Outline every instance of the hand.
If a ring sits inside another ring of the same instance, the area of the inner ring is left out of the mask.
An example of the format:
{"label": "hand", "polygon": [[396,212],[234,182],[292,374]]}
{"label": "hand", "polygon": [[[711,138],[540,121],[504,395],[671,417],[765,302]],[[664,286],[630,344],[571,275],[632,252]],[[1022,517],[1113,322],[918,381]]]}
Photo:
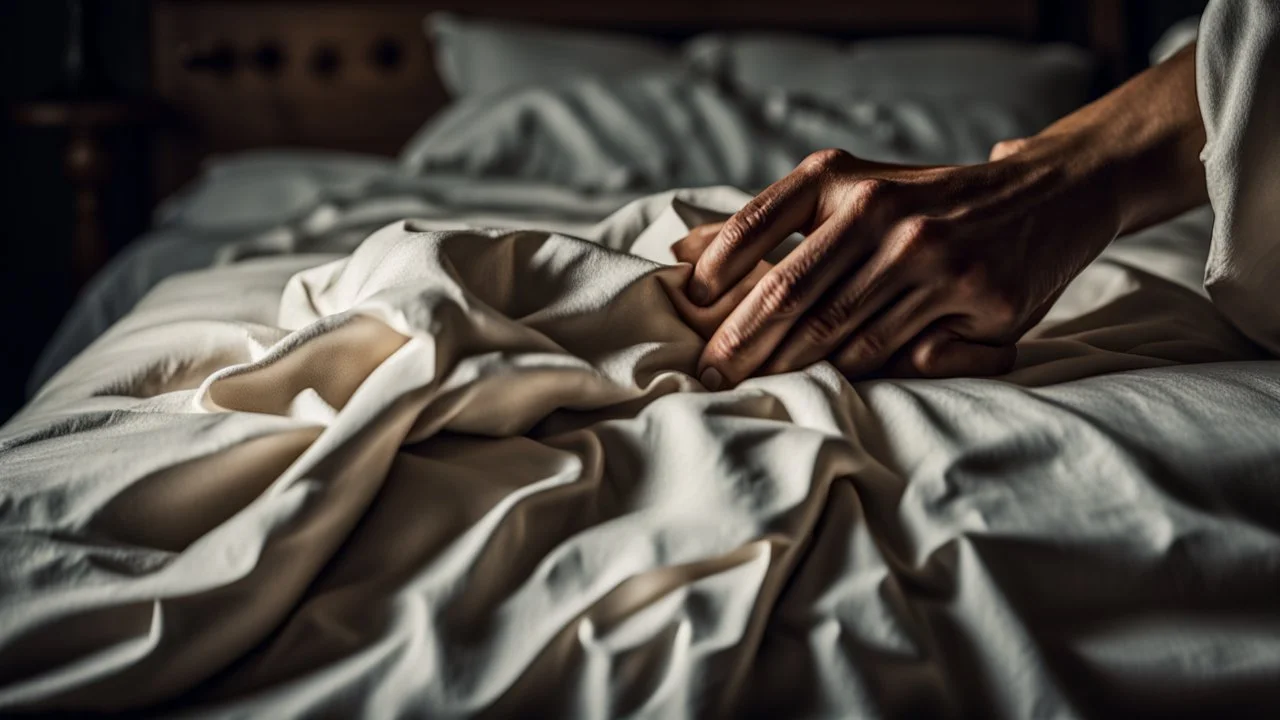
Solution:
{"label": "hand", "polygon": [[[882,369],[880,376],[902,378],[998,375],[1007,371],[1016,360],[1016,347],[1010,344],[996,346],[966,341],[945,328],[939,327],[921,334]],[[680,293],[671,296],[676,308],[686,322],[705,340],[710,340],[720,325],[758,282],[775,266],[762,259],[751,272],[709,307],[695,306]],[[671,247],[678,261],[695,265],[702,253],[714,240],[725,222],[703,224],[691,229],[688,235]]]}
{"label": "hand", "polygon": [[[1012,344],[1041,317],[1070,280],[1116,236],[1121,222],[1103,173],[1096,172],[1078,148],[1053,140],[1004,143],[992,152],[999,160],[975,166],[922,168],[869,163],[842,151],[819,151],[736,213],[700,251],[686,291],[696,305],[721,304],[726,295],[740,297],[724,322],[713,333],[700,360],[699,373],[708,387],[737,383],[756,372],[788,372],[827,357],[851,379],[879,370],[929,376],[1002,373],[1011,368],[1015,355]],[[760,264],[765,255],[793,232],[805,233],[806,239],[775,267]],[[689,260],[698,244],[687,239],[683,251]]]}
{"label": "hand", "polygon": [[[840,151],[818,152],[728,220],[698,257],[686,291],[693,303],[706,306],[735,288],[743,296],[706,344],[698,371],[709,388],[740,381],[757,371],[782,372],[828,357],[850,377],[859,377],[891,361],[925,375],[994,374],[1010,368],[1015,357],[1010,345],[1041,318],[1064,288],[1116,235],[1145,228],[1207,201],[1205,174],[1198,156],[1207,139],[1196,100],[1195,51],[1187,49],[1031,137],[997,146],[989,163],[966,167],[916,168],[870,163]],[[761,269],[760,260],[794,230],[808,237],[776,267]]]}

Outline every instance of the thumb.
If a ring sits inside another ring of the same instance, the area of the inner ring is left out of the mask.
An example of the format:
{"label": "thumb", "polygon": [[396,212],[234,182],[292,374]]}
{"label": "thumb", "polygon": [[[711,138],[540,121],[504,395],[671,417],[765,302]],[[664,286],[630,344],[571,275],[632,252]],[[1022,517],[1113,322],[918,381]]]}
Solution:
{"label": "thumb", "polygon": [[1016,344],[992,345],[968,341],[946,327],[936,327],[925,331],[900,353],[887,374],[896,377],[915,377],[936,378],[959,377],[982,377],[1006,374],[1013,369],[1017,356]]}

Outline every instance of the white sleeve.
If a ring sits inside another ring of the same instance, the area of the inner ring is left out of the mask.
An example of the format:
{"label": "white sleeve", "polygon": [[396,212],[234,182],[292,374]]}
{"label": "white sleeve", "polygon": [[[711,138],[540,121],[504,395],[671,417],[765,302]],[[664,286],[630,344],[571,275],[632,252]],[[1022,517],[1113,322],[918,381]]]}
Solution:
{"label": "white sleeve", "polygon": [[1275,0],[1213,0],[1202,17],[1197,50],[1197,83],[1199,103],[1208,138],[1201,157],[1205,167],[1210,200],[1216,215],[1211,249],[1206,269],[1205,286],[1216,305],[1241,331],[1273,353],[1280,354],[1280,3]]}

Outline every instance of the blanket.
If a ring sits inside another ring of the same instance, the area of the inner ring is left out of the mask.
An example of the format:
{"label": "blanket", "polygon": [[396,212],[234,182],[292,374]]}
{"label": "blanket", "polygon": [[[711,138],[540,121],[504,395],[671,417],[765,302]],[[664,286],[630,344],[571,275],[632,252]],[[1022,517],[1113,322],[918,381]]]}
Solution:
{"label": "blanket", "polygon": [[702,342],[680,316],[687,265],[670,264],[664,250],[690,226],[733,210],[746,196],[729,189],[668,193],[630,205],[583,239],[548,231],[443,230],[404,219],[376,231],[351,254],[266,258],[171,278],[60,373],[0,433],[0,709],[15,710],[129,710],[157,715],[306,717],[615,716],[1064,716],[1133,710],[1167,713],[1270,709],[1279,705],[1280,496],[1273,489],[1280,452],[1280,368],[1223,319],[1198,286],[1211,219],[1203,210],[1119,243],[1079,277],[1020,350],[1015,372],[999,379],[847,381],[826,364],[712,393],[691,377]]}

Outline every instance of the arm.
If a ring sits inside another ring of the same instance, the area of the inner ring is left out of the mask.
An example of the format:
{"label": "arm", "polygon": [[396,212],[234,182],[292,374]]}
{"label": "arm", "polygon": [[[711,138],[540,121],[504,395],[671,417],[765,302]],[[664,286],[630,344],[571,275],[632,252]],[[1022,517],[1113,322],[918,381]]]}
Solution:
{"label": "arm", "polygon": [[[1014,360],[1013,343],[1046,312],[1063,288],[1118,235],[1161,221],[1206,200],[1204,173],[1197,158],[1205,137],[1196,101],[1194,54],[1186,50],[1033,137],[996,147],[992,162],[972,166],[921,168],[867,162],[842,151],[817,152],[734,215],[698,255],[687,290],[696,305],[710,305],[728,293],[743,297],[709,341],[698,368],[708,387],[736,383],[757,372],[785,372],[828,357],[850,378],[885,368],[933,376],[1007,372]],[[780,264],[761,273],[761,258],[795,230],[807,236]]]}
{"label": "arm", "polygon": [[[1090,172],[1103,176],[1117,199],[1118,235],[1130,234],[1208,202],[1204,169],[1198,156],[1205,143],[1205,131],[1197,101],[1195,71],[1195,47],[1194,43],[1151,69],[1139,75],[1102,98],[1061,119],[1032,139],[1030,145],[1061,143],[1085,154],[1084,160],[1092,165]],[[1052,162],[1053,152],[1046,147],[1046,159]]]}

